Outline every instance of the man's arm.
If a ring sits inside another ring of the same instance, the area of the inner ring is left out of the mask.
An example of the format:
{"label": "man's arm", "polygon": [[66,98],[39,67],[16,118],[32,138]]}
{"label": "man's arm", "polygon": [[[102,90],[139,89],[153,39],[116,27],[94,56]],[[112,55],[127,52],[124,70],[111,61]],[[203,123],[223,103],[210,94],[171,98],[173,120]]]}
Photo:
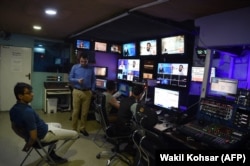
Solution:
{"label": "man's arm", "polygon": [[30,151],[29,150],[36,141],[37,139],[37,130],[35,129],[36,130],[31,130],[29,133],[30,136],[28,142],[27,141],[23,148],[23,151],[28,152],[26,151]]}

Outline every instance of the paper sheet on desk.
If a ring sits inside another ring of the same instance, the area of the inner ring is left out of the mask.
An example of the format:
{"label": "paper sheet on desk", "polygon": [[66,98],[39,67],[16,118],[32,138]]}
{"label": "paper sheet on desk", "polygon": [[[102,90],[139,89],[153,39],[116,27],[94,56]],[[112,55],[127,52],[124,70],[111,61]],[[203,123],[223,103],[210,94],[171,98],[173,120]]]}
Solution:
{"label": "paper sheet on desk", "polygon": [[160,131],[163,131],[167,129],[168,127],[165,126],[167,125],[163,123],[161,124],[157,124],[153,127],[156,129]]}

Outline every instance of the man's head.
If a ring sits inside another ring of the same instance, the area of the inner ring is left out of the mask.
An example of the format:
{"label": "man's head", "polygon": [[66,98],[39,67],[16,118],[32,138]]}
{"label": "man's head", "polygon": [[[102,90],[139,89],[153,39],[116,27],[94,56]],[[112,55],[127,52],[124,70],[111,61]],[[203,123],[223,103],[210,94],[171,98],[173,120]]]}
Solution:
{"label": "man's head", "polygon": [[144,89],[144,86],[140,85],[134,85],[132,88],[132,94],[137,97],[141,97],[139,96],[143,93]]}
{"label": "man's head", "polygon": [[179,65],[179,71],[180,73],[183,69],[183,65]]}
{"label": "man's head", "polygon": [[108,80],[106,84],[106,88],[107,90],[112,92],[116,90],[116,83],[114,81],[110,80]]}
{"label": "man's head", "polygon": [[85,53],[81,53],[80,55],[80,59],[79,59],[81,66],[84,66],[82,67],[87,66],[88,62],[88,55]]}
{"label": "man's head", "polygon": [[27,103],[31,102],[33,98],[33,94],[31,85],[30,85],[26,83],[20,82],[21,83],[17,83],[14,88],[14,93],[17,100],[22,102]]}
{"label": "man's head", "polygon": [[148,42],[147,45],[147,51],[149,51],[151,47],[151,43]]}

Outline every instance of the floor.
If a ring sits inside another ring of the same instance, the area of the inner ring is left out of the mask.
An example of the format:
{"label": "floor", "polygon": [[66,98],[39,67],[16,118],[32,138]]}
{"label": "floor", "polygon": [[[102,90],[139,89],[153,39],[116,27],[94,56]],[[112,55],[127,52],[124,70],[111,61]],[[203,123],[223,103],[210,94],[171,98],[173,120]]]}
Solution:
{"label": "floor", "polygon": [[[90,135],[89,137],[82,136],[76,141],[65,155],[64,157],[70,160],[66,163],[60,165],[65,166],[102,166],[106,165],[107,158],[103,158],[99,159],[95,158],[97,153],[103,150],[108,150],[113,147],[109,143],[105,143],[102,147],[97,146],[102,144],[103,140],[103,133],[100,133],[95,142],[94,139],[96,133],[100,128],[100,124],[93,118],[88,120],[88,124],[87,129]],[[0,111],[0,148],[1,146],[0,155],[0,166],[10,166],[8,165],[16,166],[20,164],[26,153],[21,150],[24,145],[24,141],[12,131],[9,118],[9,113],[4,111]],[[43,111],[37,111],[41,118],[46,122],[58,122],[62,124],[63,128],[71,129],[71,121],[69,120],[70,112],[59,112],[52,114],[44,114]],[[39,157],[35,151],[31,155],[26,161],[24,165],[28,166],[32,166],[36,165],[39,161]],[[114,165],[125,166],[126,164],[121,161],[117,160],[112,164]],[[49,164],[41,163],[42,166],[46,166]]]}

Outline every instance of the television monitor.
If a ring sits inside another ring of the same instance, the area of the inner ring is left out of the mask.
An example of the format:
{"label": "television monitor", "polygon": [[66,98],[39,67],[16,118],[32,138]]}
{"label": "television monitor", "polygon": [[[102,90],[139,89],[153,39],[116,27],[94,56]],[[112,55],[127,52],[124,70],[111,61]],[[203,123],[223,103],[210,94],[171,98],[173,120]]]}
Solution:
{"label": "television monitor", "polygon": [[[191,81],[198,82],[203,82],[204,72],[205,68],[204,67],[200,67],[192,66],[191,73]],[[211,78],[215,77],[216,69],[215,67],[212,67],[210,73],[210,81],[211,83]]]}
{"label": "television monitor", "polygon": [[136,56],[136,43],[132,42],[133,43],[127,43],[122,45],[123,53],[123,57],[127,57]]}
{"label": "television monitor", "polygon": [[182,87],[187,87],[188,69],[188,63],[158,63],[157,70],[157,80],[159,84],[164,85],[168,85]]}
{"label": "television monitor", "polygon": [[157,53],[157,40],[148,40],[144,41],[141,41],[139,47],[140,45],[140,56],[156,55]]}
{"label": "television monitor", "polygon": [[117,79],[129,81],[139,81],[140,71],[140,59],[118,59],[118,64],[117,71],[118,69],[117,75]]}
{"label": "television monitor", "polygon": [[205,58],[207,54],[207,49],[199,47],[197,47],[195,51],[196,51],[196,54],[198,58]]}
{"label": "television monitor", "polygon": [[107,43],[101,42],[97,42],[97,40],[94,44],[94,50],[97,51],[101,51],[106,52],[107,50]]}
{"label": "television monitor", "polygon": [[110,52],[115,53],[121,54],[122,50],[122,49],[121,45],[115,44],[111,44],[110,48]]}
{"label": "television monitor", "polygon": [[90,49],[90,41],[84,40],[76,40],[76,48],[85,49]]}
{"label": "television monitor", "polygon": [[103,79],[96,79],[96,87],[97,89],[101,89],[105,90],[106,88],[107,80]]}
{"label": "television monitor", "polygon": [[143,79],[153,79],[153,73],[145,73],[144,71],[143,75]]}
{"label": "television monitor", "polygon": [[158,107],[160,107],[166,109],[171,109],[173,108],[178,109],[179,107],[179,91],[173,90],[157,87],[155,87],[154,90],[154,105]]}
{"label": "television monitor", "polygon": [[222,99],[234,100],[237,93],[238,85],[238,80],[234,79],[224,78],[214,77],[210,79],[212,80],[211,81],[210,86],[208,93],[209,96],[218,97]]}
{"label": "television monitor", "polygon": [[130,86],[127,84],[123,82],[119,82],[121,83],[118,83],[118,90],[121,94],[122,96],[127,97],[130,95]]}
{"label": "television monitor", "polygon": [[94,68],[95,76],[100,77],[107,77],[108,73],[108,67],[100,66],[94,66]]}
{"label": "television monitor", "polygon": [[161,38],[161,53],[164,54],[184,54],[185,52],[185,39],[184,35],[178,35],[176,36],[172,36]]}

